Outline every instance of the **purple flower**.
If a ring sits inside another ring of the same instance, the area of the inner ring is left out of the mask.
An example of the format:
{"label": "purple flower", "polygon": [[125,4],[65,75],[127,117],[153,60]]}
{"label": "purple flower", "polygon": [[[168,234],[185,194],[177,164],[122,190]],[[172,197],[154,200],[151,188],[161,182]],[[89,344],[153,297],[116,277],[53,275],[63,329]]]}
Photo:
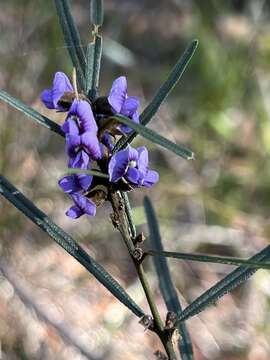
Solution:
{"label": "purple flower", "polygon": [[[108,101],[111,106],[114,113],[118,113],[128,117],[134,121],[134,122],[139,123],[139,119],[138,108],[140,104],[137,97],[129,96],[127,94],[127,80],[125,76],[121,76],[114,81],[108,97]],[[120,130],[125,133],[130,133],[131,129],[125,125],[120,125]]]}
{"label": "purple flower", "polygon": [[45,106],[50,109],[54,109],[60,111],[66,111],[66,109],[60,105],[58,105],[58,103],[61,98],[64,94],[66,92],[73,92],[74,90],[67,76],[62,72],[56,72],[55,77],[54,75],[53,85],[51,89],[47,89],[42,92],[40,97]]}
{"label": "purple flower", "polygon": [[[64,177],[59,180],[59,185],[65,193],[72,194],[77,193],[81,191],[87,191],[89,188],[92,182],[93,177],[91,175],[80,173],[76,174],[69,175]],[[89,169],[89,156],[84,152],[86,151],[82,150],[75,156],[77,157],[69,159],[69,165],[68,163],[69,168]]]}
{"label": "purple flower", "polygon": [[90,104],[84,100],[74,100],[64,124],[62,125],[62,129],[66,135],[66,146],[67,152],[70,157],[75,157],[79,150],[84,149],[92,159],[96,160],[101,157],[101,152],[100,145],[98,140],[97,135],[98,128],[94,117],[92,111]]}
{"label": "purple flower", "polygon": [[70,207],[70,208],[66,213],[66,215],[74,219],[78,218],[85,214],[86,214],[90,216],[95,216],[96,212],[96,205],[92,201],[81,194],[77,193],[71,195],[72,198],[74,202],[74,205]]}
{"label": "purple flower", "polygon": [[122,177],[132,185],[137,187],[144,186],[149,188],[155,184],[159,179],[159,174],[155,171],[148,169],[148,150],[144,147],[140,147],[136,149],[129,147],[126,149],[120,151],[113,155],[109,163],[109,178],[111,182],[118,182]]}

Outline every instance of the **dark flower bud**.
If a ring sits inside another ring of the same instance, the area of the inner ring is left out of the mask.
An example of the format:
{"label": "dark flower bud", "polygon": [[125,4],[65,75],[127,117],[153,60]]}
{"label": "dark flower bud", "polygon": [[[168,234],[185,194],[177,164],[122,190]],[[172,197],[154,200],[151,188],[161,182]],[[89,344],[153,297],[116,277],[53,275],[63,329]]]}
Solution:
{"label": "dark flower bud", "polygon": [[149,329],[150,330],[152,330],[154,328],[154,324],[153,319],[150,315],[145,315],[140,319],[139,324],[141,324],[143,326],[145,331]]}
{"label": "dark flower bud", "polygon": [[171,311],[170,310],[167,314],[166,318],[165,327],[167,330],[171,330],[174,329],[176,320],[177,320],[177,316],[176,313],[175,313]]}
{"label": "dark flower bud", "polygon": [[157,360],[168,360],[168,357],[163,353],[159,350],[158,350],[153,354],[155,355]]}

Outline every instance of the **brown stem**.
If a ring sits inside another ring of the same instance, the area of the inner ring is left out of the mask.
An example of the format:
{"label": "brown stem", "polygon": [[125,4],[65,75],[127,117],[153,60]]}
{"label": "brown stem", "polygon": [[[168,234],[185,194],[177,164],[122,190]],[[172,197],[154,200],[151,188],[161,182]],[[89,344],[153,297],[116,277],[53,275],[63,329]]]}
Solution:
{"label": "brown stem", "polygon": [[110,194],[109,199],[112,205],[113,210],[113,214],[112,218],[114,226],[118,229],[126,245],[134,263],[137,273],[145,293],[152,315],[154,321],[154,325],[153,330],[159,337],[166,351],[169,360],[176,360],[176,356],[174,351],[172,342],[170,337],[164,328],[164,326],[155,302],[154,296],[152,292],[144,271],[143,267],[142,262],[135,259],[133,255],[135,248],[135,246],[132,240],[131,232],[129,226],[128,220],[126,215],[125,206],[120,194],[116,192],[111,191]]}

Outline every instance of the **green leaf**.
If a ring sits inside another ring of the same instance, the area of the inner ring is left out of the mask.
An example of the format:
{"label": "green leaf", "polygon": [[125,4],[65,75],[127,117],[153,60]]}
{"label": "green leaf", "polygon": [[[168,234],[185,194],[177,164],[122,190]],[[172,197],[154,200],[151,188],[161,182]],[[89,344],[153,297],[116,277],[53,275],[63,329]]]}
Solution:
{"label": "green leaf", "polygon": [[41,114],[32,108],[28,106],[21,101],[13,97],[9,94],[6,92],[2,90],[0,90],[0,99],[4,101],[10,105],[23,113],[27,116],[34,120],[36,122],[50,130],[62,136],[64,136],[64,134],[59,125],[45,116]]}
{"label": "green leaf", "polygon": [[100,35],[96,35],[93,42],[88,44],[87,49],[87,56],[86,75],[85,73],[86,81],[86,93],[89,97],[91,101],[94,101],[96,97],[98,85],[99,85],[99,80],[100,68],[102,52],[102,38]]}
{"label": "green leaf", "polygon": [[78,81],[81,89],[85,89],[85,81],[84,77],[85,73],[86,63],[85,55],[80,38],[80,36],[77,28],[72,17],[68,0],[54,0],[57,12],[64,37],[70,57],[74,66],[76,70]]}
{"label": "green leaf", "polygon": [[91,23],[98,27],[102,25],[103,23],[103,0],[91,0],[91,4],[90,13]]}
{"label": "green leaf", "polygon": [[191,261],[204,262],[208,263],[221,264],[229,265],[233,266],[244,265],[251,268],[262,269],[266,269],[270,270],[270,262],[266,263],[262,262],[248,260],[234,257],[216,256],[207,255],[176,252],[172,252],[160,250],[158,251],[150,250],[145,251],[145,255],[149,255],[153,256],[164,257],[179,259]]}
{"label": "green leaf", "polygon": [[[183,311],[178,318],[180,322],[185,320],[199,313],[209,306],[214,303],[223,296],[231,291],[242,283],[248,280],[258,269],[245,266],[240,266],[214,285],[214,286],[209,289],[196,299],[187,307]],[[260,252],[248,260],[255,262],[262,262],[270,260],[270,246],[267,246]]]}
{"label": "green leaf", "polygon": [[81,264],[121,302],[131,310],[136,316],[141,317],[145,314],[143,312],[139,307],[129,296],[125,291],[113,277],[99,264],[91,257],[76,243],[74,239],[60,228],[28,199],[4,177],[0,175],[0,194],[10,202],[20,211],[45,232],[59,245],[63,248]]}
{"label": "green leaf", "polygon": [[[154,258],[154,263],[156,271],[158,276],[160,289],[168,310],[168,311],[172,311],[178,315],[182,312],[182,308],[172,281],[169,268],[165,257],[159,256]],[[154,249],[158,252],[163,252],[163,247],[160,233],[159,226],[154,209],[150,200],[147,196],[144,199],[144,206],[147,219],[148,226],[150,234],[150,241]],[[187,360],[193,360],[193,353],[191,340],[188,332],[184,323],[180,323],[178,329],[180,333],[181,338],[179,342],[179,350],[181,354],[181,358]]]}
{"label": "green leaf", "polygon": [[[173,68],[167,79],[157,92],[152,100],[148,106],[143,111],[140,116],[140,124],[144,125],[148,124],[154,116],[162,103],[170,93],[182,76],[197,47],[198,45],[198,40],[193,40],[189,46],[186,49],[178,61]],[[133,132],[127,137],[122,137],[115,146],[116,150],[117,151],[126,147],[135,138],[137,134]]]}
{"label": "green leaf", "polygon": [[74,174],[79,173],[86,174],[98,177],[105,178],[109,178],[109,175],[101,172],[97,170],[89,170],[77,168],[68,168],[65,170],[65,174]]}
{"label": "green leaf", "polygon": [[163,137],[157,133],[150,129],[140,124],[138,124],[126,117],[121,115],[114,115],[114,116],[110,118],[118,121],[126,125],[134,130],[139,134],[150,141],[159,145],[163,147],[188,160],[194,159],[194,153],[190,150],[180,146]]}

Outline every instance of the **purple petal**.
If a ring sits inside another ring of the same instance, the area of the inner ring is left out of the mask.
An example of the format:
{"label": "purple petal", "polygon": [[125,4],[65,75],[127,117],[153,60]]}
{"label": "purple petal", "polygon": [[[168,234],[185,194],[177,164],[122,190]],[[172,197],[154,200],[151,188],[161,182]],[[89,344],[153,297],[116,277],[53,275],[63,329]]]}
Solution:
{"label": "purple petal", "polygon": [[136,149],[135,149],[130,146],[127,149],[128,159],[129,163],[131,161],[136,161],[137,163],[139,155]]}
{"label": "purple petal", "polygon": [[131,133],[132,129],[126,125],[123,124],[119,126],[118,129],[119,130],[120,130],[123,135],[127,135]]}
{"label": "purple petal", "polygon": [[75,204],[78,207],[85,213],[91,216],[94,216],[96,213],[96,206],[91,200],[80,194],[73,194],[72,197]]}
{"label": "purple petal", "polygon": [[143,182],[143,186],[147,187],[148,188],[152,187],[153,185],[159,181],[159,175],[156,171],[150,170],[149,170],[146,175]]}
{"label": "purple petal", "polygon": [[129,168],[125,176],[125,178],[129,180],[131,182],[137,185],[140,185],[138,184],[140,176],[139,171],[135,168]]}
{"label": "purple petal", "polygon": [[80,150],[76,155],[76,156],[70,159],[69,162],[68,166],[71,168],[75,168],[86,169],[88,168],[89,162],[90,161],[89,156],[84,150]]}
{"label": "purple petal", "polygon": [[65,193],[69,193],[69,194],[80,191],[82,189],[76,180],[76,177],[73,175],[69,175],[71,176],[66,176],[60,179],[58,183],[59,185]]}
{"label": "purple petal", "polygon": [[127,93],[127,82],[126,77],[122,76],[121,76],[114,81],[108,97],[108,101],[111,106],[116,113],[120,113],[122,106],[123,106],[126,99]]}
{"label": "purple petal", "polygon": [[146,175],[148,168],[148,151],[146,147],[140,147],[136,149],[139,155],[139,157],[137,163],[137,167],[140,173],[141,178],[144,178]]}
{"label": "purple petal", "polygon": [[108,170],[109,174],[109,178],[111,182],[116,182],[122,177],[123,177],[126,172],[128,168],[128,161],[129,163],[128,154],[128,149],[124,150],[122,150],[113,155],[109,163]]}
{"label": "purple petal", "polygon": [[112,140],[112,136],[108,133],[106,131],[102,137],[102,142],[109,150],[111,152],[114,146],[114,144]]}
{"label": "purple petal", "polygon": [[140,123],[140,120],[138,111],[135,111],[132,116],[132,120],[136,123]]}
{"label": "purple petal", "polygon": [[96,134],[91,132],[85,132],[85,133],[81,135],[81,143],[86,149],[89,153],[90,157],[95,160],[101,158],[101,151],[99,142]]}
{"label": "purple petal", "polygon": [[79,174],[79,173],[74,175],[76,176],[78,182],[79,182],[80,187],[85,191],[87,191],[89,188],[92,182],[93,176],[86,174],[81,173]]}
{"label": "purple petal", "polygon": [[72,117],[68,117],[65,121],[61,127],[61,128],[65,134],[79,135],[79,129],[77,121],[73,118]]}
{"label": "purple petal", "polygon": [[63,110],[59,107],[58,106],[58,102],[65,92],[72,92],[74,91],[72,86],[67,76],[62,72],[57,72],[55,75],[53,83],[52,92],[52,99],[54,106],[54,108],[61,110]]}
{"label": "purple petal", "polygon": [[54,109],[54,106],[52,98],[52,91],[50,89],[46,89],[41,93],[40,98],[41,100],[48,109]]}
{"label": "purple petal", "polygon": [[124,103],[121,110],[121,114],[126,115],[124,116],[130,117],[136,112],[138,108],[140,103],[139,104],[139,100],[137,97],[129,96],[128,96],[124,102]]}
{"label": "purple petal", "polygon": [[87,101],[83,100],[74,100],[70,109],[69,112],[70,115],[74,115],[78,117],[81,123],[82,131],[85,132],[93,132],[97,133],[98,129],[92,110],[90,105]]}
{"label": "purple petal", "polygon": [[75,154],[76,149],[81,143],[81,137],[78,135],[67,134],[66,137],[66,150],[68,155],[73,157]]}
{"label": "purple petal", "polygon": [[77,206],[76,205],[72,205],[74,206],[71,206],[69,210],[66,213],[67,216],[73,219],[74,219],[78,218],[84,214],[84,211]]}

